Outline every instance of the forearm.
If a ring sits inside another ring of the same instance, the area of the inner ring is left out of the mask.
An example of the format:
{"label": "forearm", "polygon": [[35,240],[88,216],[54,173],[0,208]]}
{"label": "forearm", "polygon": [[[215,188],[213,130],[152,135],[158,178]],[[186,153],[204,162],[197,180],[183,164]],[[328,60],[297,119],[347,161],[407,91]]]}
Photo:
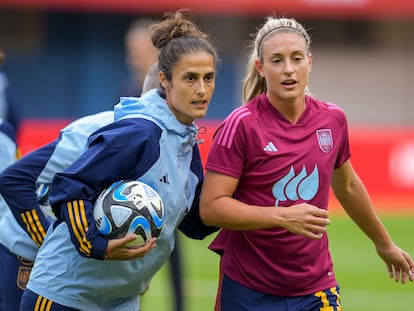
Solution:
{"label": "forearm", "polygon": [[326,210],[307,203],[303,203],[292,205],[287,207],[250,205],[233,198],[232,195],[239,180],[228,176],[207,171],[206,177],[201,195],[200,206],[200,215],[203,222],[207,225],[215,226],[233,230],[258,230],[276,228],[284,228],[293,233],[302,235],[314,239],[318,239],[322,237],[329,223],[328,214]]}
{"label": "forearm", "polygon": [[105,252],[108,246],[108,240],[99,234],[93,219],[93,216],[88,211],[90,208],[88,202],[81,200],[75,200],[69,202],[61,203],[61,215],[63,219],[67,224],[71,237],[72,242],[81,256],[91,258],[103,260],[105,256]]}
{"label": "forearm", "polygon": [[287,207],[249,205],[239,201],[230,197],[221,197],[202,209],[201,217],[204,223],[210,225],[233,230],[259,230],[275,228],[284,228],[294,233],[309,236],[314,238],[319,236],[320,233],[325,232],[326,228],[329,223],[328,215],[327,211],[306,203],[297,204]]}
{"label": "forearm", "polygon": [[337,197],[344,209],[350,217],[357,225],[373,242],[376,246],[385,245],[392,243],[391,239],[374,208],[368,193],[365,187],[359,178],[356,176],[345,193],[337,193]]}
{"label": "forearm", "polygon": [[[208,225],[235,230],[245,230],[266,229],[278,226],[282,223],[282,218],[281,214],[282,210],[275,207],[265,207],[249,205],[241,202],[230,197],[222,197],[215,200],[207,206],[202,207],[200,211],[203,222]],[[271,214],[270,209],[274,209]]]}
{"label": "forearm", "polygon": [[16,162],[3,171],[0,177],[0,191],[19,225],[24,229],[39,247],[42,243],[50,223],[40,208],[36,192],[36,181],[39,175],[45,166],[53,150],[55,145],[52,143],[35,151]]}
{"label": "forearm", "polygon": [[13,176],[5,174],[0,178],[1,187],[0,186],[3,197],[18,223],[28,234],[39,248],[43,242],[49,223],[41,211],[39,205],[35,191],[34,182],[28,181],[23,179],[24,176]]}

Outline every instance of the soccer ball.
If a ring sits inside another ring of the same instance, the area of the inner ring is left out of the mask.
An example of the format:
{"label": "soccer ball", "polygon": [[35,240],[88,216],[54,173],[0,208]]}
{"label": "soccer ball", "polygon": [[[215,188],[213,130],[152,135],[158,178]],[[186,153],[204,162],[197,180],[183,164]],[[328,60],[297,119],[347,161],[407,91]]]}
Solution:
{"label": "soccer ball", "polygon": [[158,237],[162,232],[165,222],[165,212],[163,202],[160,196],[153,188],[142,182],[138,181],[129,181],[123,180],[114,183],[100,194],[94,205],[93,214],[98,231],[102,234],[107,236],[111,239],[121,238],[130,233],[135,233],[138,238],[127,244],[128,247],[135,248],[144,245],[147,241],[153,237]]}

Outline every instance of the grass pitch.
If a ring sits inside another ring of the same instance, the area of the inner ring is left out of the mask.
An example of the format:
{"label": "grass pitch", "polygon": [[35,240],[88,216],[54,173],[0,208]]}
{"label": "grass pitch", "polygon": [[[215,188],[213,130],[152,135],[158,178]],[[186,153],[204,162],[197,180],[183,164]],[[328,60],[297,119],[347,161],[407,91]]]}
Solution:
{"label": "grass pitch", "polygon": [[[414,282],[403,285],[394,281],[389,278],[385,264],[377,255],[372,243],[356,226],[348,217],[341,215],[333,216],[329,231],[331,253],[333,257],[335,271],[341,290],[343,309],[347,311],[414,311]],[[193,241],[179,234],[182,248],[184,283],[186,311],[213,311],[217,286],[218,272],[218,255],[206,249],[213,236],[201,241]],[[150,289],[142,298],[141,311],[173,311],[173,307],[168,262],[152,281]],[[414,215],[381,215],[381,219],[397,245],[410,253],[414,258]]]}

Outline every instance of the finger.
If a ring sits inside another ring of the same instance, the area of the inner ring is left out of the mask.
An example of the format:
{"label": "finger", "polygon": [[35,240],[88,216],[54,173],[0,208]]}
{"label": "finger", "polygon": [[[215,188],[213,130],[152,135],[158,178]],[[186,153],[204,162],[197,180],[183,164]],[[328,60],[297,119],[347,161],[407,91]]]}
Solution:
{"label": "finger", "polygon": [[137,235],[133,234],[129,234],[125,236],[125,237],[117,239],[113,239],[109,240],[108,247],[108,249],[113,250],[111,249],[123,247],[126,244],[136,239],[137,237]]}
{"label": "finger", "polygon": [[402,269],[399,267],[395,267],[394,276],[394,280],[397,282],[401,279],[402,275],[401,276],[402,272]]}
{"label": "finger", "polygon": [[414,279],[414,264],[410,259],[410,264],[408,265],[410,265],[408,273],[409,280],[412,282]]}
{"label": "finger", "polygon": [[144,256],[153,249],[156,245],[156,238],[152,238],[144,245],[140,247],[136,248],[131,248],[131,253],[133,257],[142,257]]}
{"label": "finger", "polygon": [[137,239],[139,237],[135,234],[127,234],[124,238],[120,239],[124,241],[125,242],[121,244],[126,244],[133,241]]}
{"label": "finger", "polygon": [[390,278],[394,278],[394,273],[392,265],[387,265],[388,273]]}
{"label": "finger", "polygon": [[327,218],[329,215],[328,211],[326,209],[318,208],[318,207],[314,209],[312,214],[314,215],[314,216]]}
{"label": "finger", "polygon": [[157,238],[156,240],[156,238],[152,238],[143,246],[141,247],[146,250],[147,250],[147,252],[153,249],[156,245]]}
{"label": "finger", "polygon": [[322,238],[324,233],[326,233],[327,229],[327,227],[326,226],[316,225],[311,225],[307,224],[303,229],[305,231],[304,235],[305,235],[312,238],[313,239],[320,239]]}
{"label": "finger", "polygon": [[404,272],[402,272],[401,281],[402,284],[405,284],[408,277],[408,274]]}
{"label": "finger", "polygon": [[314,240],[318,240],[322,238],[323,237],[323,233],[319,232],[314,232],[306,231],[303,235]]}
{"label": "finger", "polygon": [[330,224],[330,220],[329,218],[315,217],[313,219],[309,220],[309,223],[313,225],[325,227],[329,225]]}
{"label": "finger", "polygon": [[409,275],[412,275],[414,270],[414,263],[412,259],[408,253],[404,252],[403,253],[404,258],[406,262],[406,263],[404,271]]}
{"label": "finger", "polygon": [[309,231],[311,231],[315,233],[325,233],[327,230],[327,226],[319,225],[311,225],[313,226],[309,226]]}

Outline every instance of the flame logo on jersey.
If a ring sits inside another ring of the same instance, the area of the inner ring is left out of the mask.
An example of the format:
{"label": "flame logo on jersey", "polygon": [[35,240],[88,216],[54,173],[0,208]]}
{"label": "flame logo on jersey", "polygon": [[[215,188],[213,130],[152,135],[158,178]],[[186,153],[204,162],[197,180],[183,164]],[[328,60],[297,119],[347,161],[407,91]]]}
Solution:
{"label": "flame logo on jersey", "polygon": [[292,166],[287,174],[274,184],[272,192],[276,200],[275,206],[279,206],[279,202],[288,200],[292,201],[303,200],[307,201],[312,199],[316,194],[318,190],[319,184],[319,175],[317,166],[316,164],[313,170],[309,175],[304,165],[302,169],[297,175],[295,172],[293,166]]}

